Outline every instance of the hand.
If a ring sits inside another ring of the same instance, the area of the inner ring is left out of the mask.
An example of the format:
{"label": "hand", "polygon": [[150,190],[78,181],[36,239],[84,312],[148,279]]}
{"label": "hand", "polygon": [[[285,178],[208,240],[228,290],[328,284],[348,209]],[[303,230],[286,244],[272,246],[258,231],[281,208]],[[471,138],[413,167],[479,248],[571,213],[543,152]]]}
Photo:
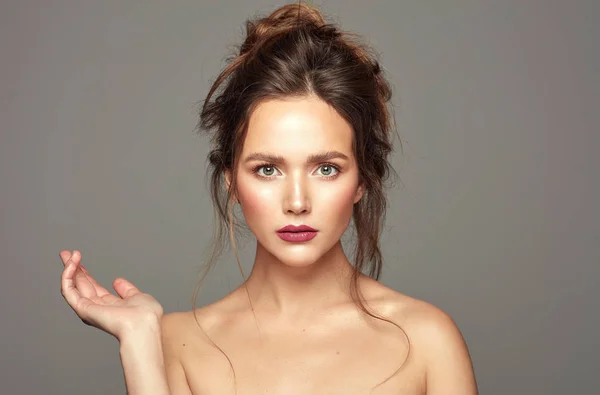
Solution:
{"label": "hand", "polygon": [[162,306],[151,295],[141,292],[130,282],[122,278],[118,278],[113,281],[113,287],[119,296],[113,295],[93,279],[84,267],[80,265],[81,259],[81,253],[75,249],[72,254],[67,250],[62,250],[60,256],[64,265],[61,281],[61,293],[67,302],[84,323],[98,328],[114,336],[121,341],[123,337],[134,331],[160,322],[163,312]]}

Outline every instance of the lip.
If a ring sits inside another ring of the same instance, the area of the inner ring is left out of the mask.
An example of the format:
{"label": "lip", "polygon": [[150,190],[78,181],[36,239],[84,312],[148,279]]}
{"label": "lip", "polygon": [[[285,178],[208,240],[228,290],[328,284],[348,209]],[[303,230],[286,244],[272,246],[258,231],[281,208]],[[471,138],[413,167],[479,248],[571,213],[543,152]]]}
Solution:
{"label": "lip", "polygon": [[283,227],[276,232],[279,237],[283,240],[290,242],[305,242],[311,240],[316,236],[318,231],[313,228],[306,225],[294,226],[296,225],[288,225]]}
{"label": "lip", "polygon": [[285,226],[276,231],[279,233],[280,232],[317,232],[317,230],[307,225],[298,225],[298,226],[289,224],[291,225],[289,225]]}

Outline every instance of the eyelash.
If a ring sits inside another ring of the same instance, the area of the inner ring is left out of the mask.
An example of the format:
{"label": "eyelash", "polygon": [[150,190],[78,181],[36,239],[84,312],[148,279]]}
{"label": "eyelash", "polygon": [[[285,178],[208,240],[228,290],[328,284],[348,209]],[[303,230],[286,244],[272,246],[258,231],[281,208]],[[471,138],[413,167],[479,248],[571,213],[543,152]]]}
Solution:
{"label": "eyelash", "polygon": [[[268,163],[264,163],[258,165],[253,168],[252,172],[258,177],[262,179],[271,179],[277,177],[275,176],[265,176],[258,174],[258,172],[261,168],[268,167],[277,168],[274,164]],[[333,175],[327,176],[322,176],[322,178],[330,180],[336,178],[340,175],[341,171],[339,167],[331,163],[324,163],[319,166],[319,168],[326,166],[334,168],[337,172]]]}

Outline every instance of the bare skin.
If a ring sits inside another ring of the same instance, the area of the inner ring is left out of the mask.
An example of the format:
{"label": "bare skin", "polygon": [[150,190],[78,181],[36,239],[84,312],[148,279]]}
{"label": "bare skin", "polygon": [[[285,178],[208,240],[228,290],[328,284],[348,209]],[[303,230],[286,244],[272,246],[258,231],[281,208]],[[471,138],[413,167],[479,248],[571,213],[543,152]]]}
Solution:
{"label": "bare skin", "polygon": [[[287,320],[273,314],[256,315],[261,329],[259,336],[254,316],[249,308],[245,292],[240,288],[222,300],[197,311],[198,321],[207,334],[229,357],[235,369],[239,394],[397,394],[426,394],[426,354],[414,332],[418,329],[417,316],[432,308],[423,303],[397,293],[369,279],[362,280],[371,305],[396,322],[411,338],[411,353],[407,360],[408,342],[401,330],[391,324],[372,319],[365,319],[351,303],[316,308],[310,317]],[[165,347],[176,357],[169,363],[182,365],[192,394],[234,393],[231,369],[226,358],[199,329],[192,312],[168,313],[163,324]],[[391,376],[390,380],[376,387]]]}
{"label": "bare skin", "polygon": [[[353,208],[366,191],[359,182],[358,165],[353,154],[351,126],[331,107],[314,97],[262,102],[252,114],[239,161],[234,197],[257,241],[253,269],[246,282],[219,301],[194,311],[163,314],[159,302],[124,279],[117,279],[113,284],[118,296],[113,296],[80,267],[81,253],[61,252],[63,263],[62,292],[69,304],[83,321],[115,336],[121,343],[121,356],[129,394],[212,395],[324,394],[477,395],[477,390],[470,357],[465,343],[456,325],[446,313],[434,306],[399,293],[365,276],[360,276],[360,288],[371,310],[401,327],[367,316],[359,310],[350,295],[350,278],[353,268],[342,249],[340,238],[349,225]],[[318,233],[311,241],[293,242],[282,240],[275,231],[289,224],[312,226]],[[232,175],[227,172],[226,179],[229,188]]]}

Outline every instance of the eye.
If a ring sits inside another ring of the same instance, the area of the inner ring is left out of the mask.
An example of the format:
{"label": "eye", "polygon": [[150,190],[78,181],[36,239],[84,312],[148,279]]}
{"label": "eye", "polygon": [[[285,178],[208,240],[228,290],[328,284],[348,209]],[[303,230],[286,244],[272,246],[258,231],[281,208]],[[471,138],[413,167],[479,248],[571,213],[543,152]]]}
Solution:
{"label": "eye", "polygon": [[329,164],[324,164],[319,167],[321,171],[321,175],[326,178],[330,178],[334,177],[338,175],[340,171],[339,170],[335,165]]}
{"label": "eye", "polygon": [[[256,173],[260,176],[267,178],[273,177],[277,171],[276,167],[272,165],[268,164],[266,165],[260,165],[255,168],[254,171]],[[261,171],[262,169],[262,173],[261,175]]]}

